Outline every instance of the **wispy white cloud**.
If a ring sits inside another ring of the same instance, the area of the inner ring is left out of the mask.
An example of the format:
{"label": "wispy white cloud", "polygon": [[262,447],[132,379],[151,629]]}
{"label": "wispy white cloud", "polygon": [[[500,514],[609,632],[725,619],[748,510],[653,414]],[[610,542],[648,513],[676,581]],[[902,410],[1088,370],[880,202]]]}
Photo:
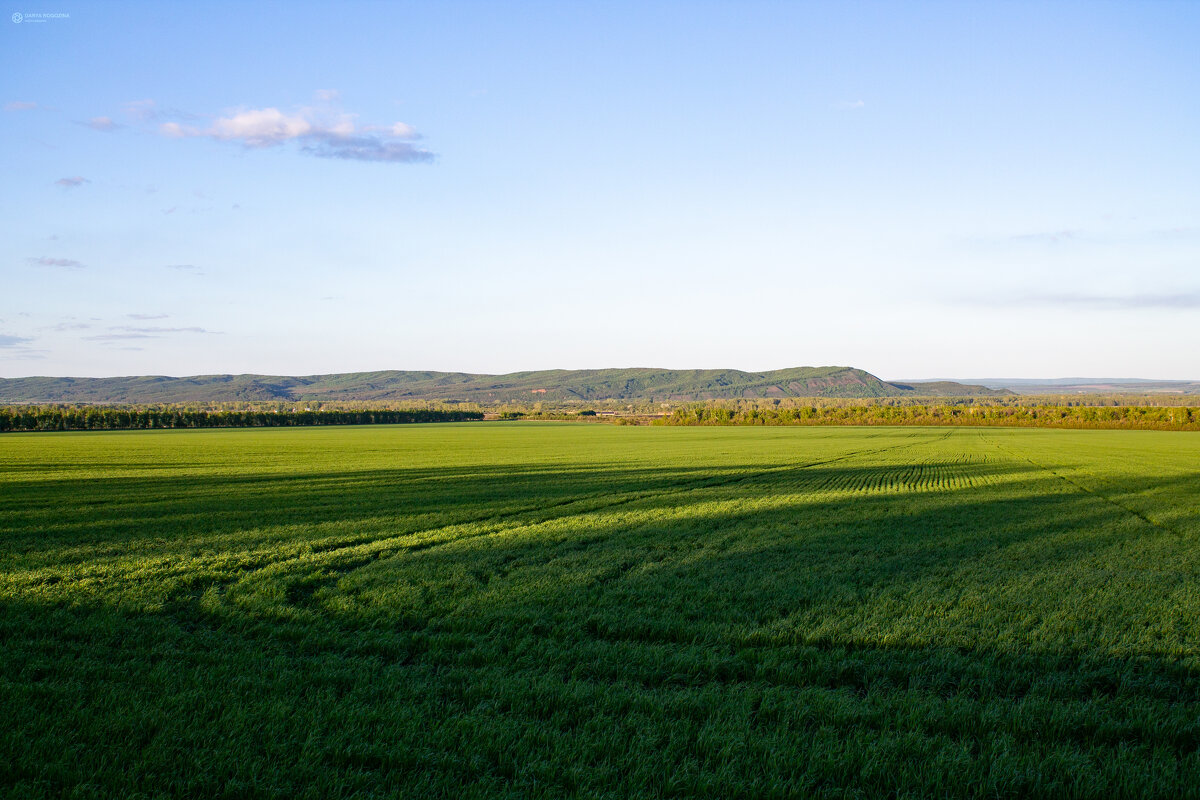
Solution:
{"label": "wispy white cloud", "polygon": [[182,272],[190,273],[197,276],[206,274],[197,266],[192,264],[174,264],[172,265],[166,265],[164,268]]}
{"label": "wispy white cloud", "polygon": [[143,99],[126,102],[122,107],[123,114],[131,120],[141,123],[168,120],[196,121],[201,119],[201,116],[176,108],[162,106],[152,99]]}
{"label": "wispy white cloud", "polygon": [[0,348],[12,348],[26,345],[34,340],[32,338],[6,334],[0,334]]}
{"label": "wispy white cloud", "polygon": [[35,266],[50,267],[73,268],[83,268],[85,265],[77,260],[42,256],[43,257],[31,257],[26,259],[27,263]]}
{"label": "wispy white cloud", "polygon": [[1151,231],[1148,235],[1158,238],[1170,239],[1187,237],[1195,235],[1200,229],[1195,226],[1177,226],[1173,227]]}
{"label": "wispy white cloud", "polygon": [[140,121],[146,121],[156,118],[160,113],[157,105],[155,101],[151,99],[144,99],[126,102],[123,106],[123,110],[127,116],[131,117]]}
{"label": "wispy white cloud", "polygon": [[104,132],[110,132],[118,129],[124,127],[109,117],[103,116],[91,118],[82,124],[94,130]]}
{"label": "wispy white cloud", "polygon": [[108,333],[97,334],[81,337],[87,341],[105,342],[162,338],[174,334],[197,334],[220,335],[220,331],[212,331],[198,326],[176,327],[154,326],[108,326]]}
{"label": "wispy white cloud", "polygon": [[116,330],[137,333],[157,334],[168,333],[214,333],[204,328],[195,326],[183,327],[141,326],[111,326],[109,330]]}
{"label": "wispy white cloud", "polygon": [[267,109],[246,111],[216,120],[208,129],[203,130],[174,123],[164,123],[160,129],[163,134],[171,137],[205,136],[224,141],[239,140],[248,147],[262,147],[275,145],[306,134],[311,130],[311,123],[299,116],[289,116],[272,107]]}
{"label": "wispy white cloud", "polygon": [[[297,142],[302,153],[319,157],[377,162],[406,163],[432,161],[435,154],[413,143],[421,138],[412,126],[402,122],[385,125],[358,125],[355,115],[327,109],[301,108],[290,113],[273,107],[253,109],[241,109],[215,119],[207,126],[203,127],[172,121],[160,123],[158,130],[162,135],[172,138],[203,138],[240,144],[250,150],[280,146],[288,142]],[[334,90],[320,90],[318,98],[327,103],[335,103],[339,97]]]}
{"label": "wispy white cloud", "polygon": [[5,111],[13,111],[34,110],[40,107],[38,103],[25,101],[14,101],[6,103],[3,107]]}
{"label": "wispy white cloud", "polygon": [[834,105],[838,110],[853,110],[860,109],[865,107],[865,102],[860,99],[859,100],[849,101],[840,101]]}
{"label": "wispy white cloud", "polygon": [[90,183],[91,181],[80,176],[78,176],[61,178],[55,181],[55,184],[64,188],[75,188],[81,186],[86,183]]}
{"label": "wispy white cloud", "polygon": [[126,315],[127,318],[144,321],[147,320],[166,319],[170,316],[166,314],[160,314],[131,313]]}

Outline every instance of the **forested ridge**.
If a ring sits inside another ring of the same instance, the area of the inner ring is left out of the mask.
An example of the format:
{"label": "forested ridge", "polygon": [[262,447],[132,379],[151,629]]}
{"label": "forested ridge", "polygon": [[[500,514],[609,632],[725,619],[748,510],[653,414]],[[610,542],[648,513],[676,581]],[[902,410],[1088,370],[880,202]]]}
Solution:
{"label": "forested ridge", "polygon": [[52,377],[0,378],[0,403],[86,403],[110,405],[215,402],[326,402],[411,403],[417,401],[499,403],[548,401],[566,403],[613,400],[694,401],[740,398],[942,396],[983,396],[1003,394],[985,387],[945,382],[892,384],[860,369],[842,366],[791,368],[761,372],[720,369],[675,370],[650,368],[527,371],[496,375],[423,371],[388,371],[301,376],[240,375],[168,376],[139,376],[92,378]]}

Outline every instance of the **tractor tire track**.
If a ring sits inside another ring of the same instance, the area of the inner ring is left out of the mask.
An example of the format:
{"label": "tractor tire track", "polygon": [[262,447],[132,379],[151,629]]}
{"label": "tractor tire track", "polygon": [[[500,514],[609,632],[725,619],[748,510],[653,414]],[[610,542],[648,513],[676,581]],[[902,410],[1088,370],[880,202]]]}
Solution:
{"label": "tractor tire track", "polygon": [[1079,491],[1109,504],[1152,527],[1179,537],[1185,537],[1184,533],[1169,525],[1155,521],[1142,512],[1128,506],[1112,497],[1091,488],[1057,471],[1053,468],[1003,446],[997,442],[991,441],[997,449],[1015,459],[1023,460],[1037,468],[1070,485]]}
{"label": "tractor tire track", "polygon": [[[605,497],[606,493],[598,493],[533,508],[528,507],[498,514],[487,514],[449,524],[371,540],[275,560],[246,570],[214,585],[222,595],[232,585],[251,579],[277,573],[283,578],[298,563],[321,570],[329,581],[335,581],[347,574],[377,561],[408,553],[423,552],[508,531],[550,523],[584,513],[592,513],[625,506],[645,500],[663,498],[710,489],[734,486],[767,476],[801,471],[864,456],[908,448],[943,440],[952,435],[952,430],[936,437],[912,435],[915,440],[887,446],[850,451],[834,457],[797,464],[788,464],[726,477],[706,478],[687,481],[665,489],[628,493],[596,505],[587,501]],[[452,533],[453,529],[475,525],[490,522],[485,529],[465,535],[438,536]],[[565,513],[538,514],[534,512],[557,511],[571,506],[582,506]],[[423,541],[401,543],[415,537],[423,537]],[[522,517],[516,527],[508,524]]]}

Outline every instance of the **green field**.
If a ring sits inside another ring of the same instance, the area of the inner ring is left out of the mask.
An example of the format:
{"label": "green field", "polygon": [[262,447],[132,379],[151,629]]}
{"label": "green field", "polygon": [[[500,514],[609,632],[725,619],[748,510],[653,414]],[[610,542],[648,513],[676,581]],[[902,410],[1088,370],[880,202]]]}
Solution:
{"label": "green field", "polygon": [[928,797],[1187,797],[1200,795],[1200,433],[947,428],[692,428],[480,423],[463,425],[25,434],[0,436],[0,795],[15,797]]}

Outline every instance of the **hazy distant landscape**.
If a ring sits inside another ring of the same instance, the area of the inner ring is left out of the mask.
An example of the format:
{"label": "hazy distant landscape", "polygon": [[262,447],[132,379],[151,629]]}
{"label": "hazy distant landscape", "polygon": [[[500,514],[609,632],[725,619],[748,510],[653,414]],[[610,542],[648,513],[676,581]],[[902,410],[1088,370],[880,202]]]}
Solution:
{"label": "hazy distant landscape", "polygon": [[1070,378],[1048,379],[1012,378],[965,379],[964,383],[1021,394],[1061,394],[1065,393],[1088,394],[1139,394],[1162,393],[1200,394],[1200,380],[1149,380],[1133,378]]}

